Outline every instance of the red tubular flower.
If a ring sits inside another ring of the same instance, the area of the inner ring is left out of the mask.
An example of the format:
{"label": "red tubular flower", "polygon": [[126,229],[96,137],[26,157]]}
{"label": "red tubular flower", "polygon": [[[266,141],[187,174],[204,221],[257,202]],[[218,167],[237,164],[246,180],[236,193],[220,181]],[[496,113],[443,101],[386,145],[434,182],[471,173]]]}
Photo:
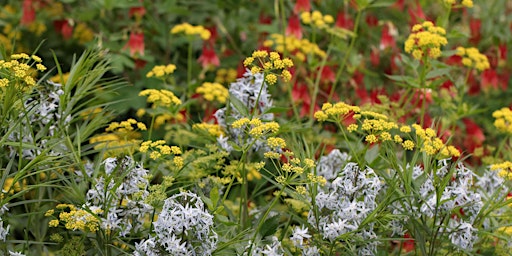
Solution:
{"label": "red tubular flower", "polygon": [[422,9],[421,5],[418,0],[417,0],[415,6],[416,7],[412,7],[408,8],[408,12],[411,19],[410,21],[410,25],[412,26],[421,22],[427,20],[427,19]]}
{"label": "red tubular flower", "polygon": [[311,9],[310,0],[297,0],[296,2],[293,10],[295,14],[298,14],[302,12],[309,12]]}
{"label": "red tubular flower", "polygon": [[491,86],[494,89],[498,89],[498,85],[499,81],[498,76],[495,70],[489,69],[485,70],[481,73],[481,87],[484,91],[488,91]]}
{"label": "red tubular flower", "polygon": [[394,27],[392,23],[386,23],[383,27],[381,37],[379,48],[381,50],[383,50],[387,48],[392,48],[392,49],[396,48],[396,42],[394,37],[393,36]]}
{"label": "red tubular flower", "polygon": [[370,14],[368,15],[367,15],[365,20],[368,25],[368,26],[373,27],[377,26],[378,24],[378,18],[375,16]]}
{"label": "red tubular flower", "polygon": [[286,29],[286,35],[288,36],[292,35],[298,39],[301,39],[302,37],[302,31],[299,18],[295,15],[291,15],[288,21],[288,25]]}
{"label": "red tubular flower", "polygon": [[404,236],[404,241],[402,243],[402,250],[405,252],[409,252],[413,251],[415,247],[415,243],[414,240],[409,233],[406,233]]}
{"label": "red tubular flower", "polygon": [[57,20],[53,21],[53,23],[55,30],[63,36],[63,38],[67,40],[71,38],[73,34],[73,27],[72,27],[67,19],[62,19],[64,20]]}
{"label": "red tubular flower", "polygon": [[137,7],[131,7],[129,11],[129,17],[136,17],[134,18],[139,19],[141,18],[145,15],[146,11],[146,10],[144,6],[141,6]]}
{"label": "red tubular flower", "polygon": [[403,11],[404,7],[404,4],[405,0],[398,0],[391,6],[394,8],[398,9],[399,11]]}
{"label": "red tubular flower", "polygon": [[210,47],[208,43],[204,43],[206,44],[203,44],[202,55],[198,58],[198,62],[201,63],[201,64],[203,68],[207,68],[211,66],[215,66],[216,67],[220,65],[220,62],[218,56],[217,56],[215,51],[211,45]]}
{"label": "red tubular flower", "polygon": [[470,30],[470,37],[469,41],[473,44],[477,44],[481,39],[481,31],[480,33],[481,25],[481,20],[472,18],[469,22]]}
{"label": "red tubular flower", "polygon": [[123,48],[124,49],[128,48],[130,52],[130,54],[133,58],[137,53],[139,57],[144,55],[145,42],[144,44],[144,34],[141,32],[135,32],[131,31],[129,39],[127,43]]}
{"label": "red tubular flower", "polygon": [[380,64],[380,53],[379,49],[373,46],[371,48],[370,57],[370,61],[373,66],[376,67]]}
{"label": "red tubular flower", "polygon": [[462,119],[462,120],[465,126],[466,131],[464,140],[463,145],[466,151],[470,152],[474,152],[475,148],[481,147],[482,146],[485,139],[485,136],[482,129],[472,120],[467,118]]}
{"label": "red tubular flower", "polygon": [[[336,78],[336,75],[332,69],[328,66],[324,66],[321,71],[321,76],[320,78],[321,82],[330,83],[328,82],[334,83]],[[320,69],[319,67],[318,71]]]}
{"label": "red tubular flower", "polygon": [[33,5],[33,0],[24,0],[22,6],[22,10],[21,25],[29,25],[33,22],[35,21],[35,15],[36,17],[35,9]]}
{"label": "red tubular flower", "polygon": [[349,15],[342,11],[340,12],[339,12],[337,16],[335,25],[338,27],[343,28],[350,30],[352,30],[354,25],[354,24],[353,20],[349,17]]}

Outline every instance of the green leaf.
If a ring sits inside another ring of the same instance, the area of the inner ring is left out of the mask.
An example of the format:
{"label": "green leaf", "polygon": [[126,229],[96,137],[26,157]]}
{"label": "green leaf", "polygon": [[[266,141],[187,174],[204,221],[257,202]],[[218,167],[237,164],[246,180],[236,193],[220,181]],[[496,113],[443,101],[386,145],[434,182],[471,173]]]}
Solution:
{"label": "green leaf", "polygon": [[220,198],[219,192],[217,188],[213,188],[212,190],[211,188],[210,195],[210,199],[212,203],[214,210],[217,205]]}
{"label": "green leaf", "polygon": [[367,163],[372,163],[377,158],[379,154],[379,150],[381,148],[377,145],[376,145],[368,149],[365,155],[365,159]]}
{"label": "green leaf", "polygon": [[241,115],[245,116],[249,116],[249,112],[248,108],[244,105],[244,103],[234,96],[234,95],[230,93],[229,98],[229,100],[231,104]]}
{"label": "green leaf", "polygon": [[283,113],[291,109],[288,107],[272,107],[268,109],[262,114],[273,113]]}
{"label": "green leaf", "polygon": [[279,215],[277,215],[265,220],[265,221],[262,225],[261,229],[259,231],[260,235],[263,237],[273,234],[277,231]]}
{"label": "green leaf", "polygon": [[431,71],[426,75],[426,79],[430,79],[443,76],[449,74],[452,69],[453,68],[447,67],[449,68],[445,68],[435,69]]}

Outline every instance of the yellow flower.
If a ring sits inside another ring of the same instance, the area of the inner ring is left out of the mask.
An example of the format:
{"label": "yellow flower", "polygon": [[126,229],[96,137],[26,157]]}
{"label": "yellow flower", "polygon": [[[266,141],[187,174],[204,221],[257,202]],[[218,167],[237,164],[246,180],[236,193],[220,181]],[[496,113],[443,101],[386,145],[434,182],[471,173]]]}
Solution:
{"label": "yellow flower", "polygon": [[461,56],[462,58],[462,63],[463,65],[468,67],[473,68],[473,67],[480,71],[482,71],[490,68],[490,64],[487,57],[483,54],[481,54],[477,48],[472,47],[468,48],[459,47],[458,46],[456,55]]}
{"label": "yellow flower", "polygon": [[226,88],[222,85],[218,83],[216,83],[204,82],[200,87],[196,88],[196,93],[202,94],[205,100],[210,101],[215,101],[215,100],[221,103],[225,103],[227,100],[229,96],[229,92],[227,88]]}
{"label": "yellow flower", "polygon": [[183,34],[190,35],[197,35],[203,40],[208,40],[211,36],[211,32],[207,29],[206,29],[202,26],[194,26],[188,23],[183,23],[173,27],[170,32],[172,34],[185,33]]}
{"label": "yellow flower", "polygon": [[403,142],[402,145],[405,148],[403,149],[409,150],[413,150],[415,145],[414,142],[411,141],[411,140],[407,140]]}
{"label": "yellow flower", "polygon": [[148,96],[147,102],[149,103],[153,103],[154,108],[158,106],[168,107],[172,105],[176,105],[176,106],[181,104],[181,100],[175,96],[173,92],[163,89],[159,90],[155,89],[147,89],[140,92],[138,96]]}
{"label": "yellow flower", "polygon": [[421,24],[417,24],[412,27],[411,33],[405,42],[404,47],[405,52],[412,54],[415,59],[421,59],[425,56],[435,59],[441,56],[441,46],[448,44],[446,37],[445,38],[446,31],[441,27],[434,26],[432,22],[426,21]]}
{"label": "yellow flower", "polygon": [[512,110],[509,108],[504,107],[502,109],[494,111],[492,115],[495,118],[494,125],[500,132],[509,133],[507,134],[512,134]]}

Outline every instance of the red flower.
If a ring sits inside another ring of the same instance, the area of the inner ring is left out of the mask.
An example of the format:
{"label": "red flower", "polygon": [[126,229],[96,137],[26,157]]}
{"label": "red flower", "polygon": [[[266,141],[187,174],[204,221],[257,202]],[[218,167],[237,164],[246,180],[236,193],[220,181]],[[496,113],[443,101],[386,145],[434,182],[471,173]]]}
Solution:
{"label": "red flower", "polygon": [[354,25],[354,24],[353,20],[344,12],[343,11],[339,12],[337,16],[335,25],[338,27],[343,28],[350,30],[352,30]]}
{"label": "red flower", "polygon": [[198,62],[201,63],[201,64],[203,68],[207,68],[210,66],[216,66],[216,67],[220,65],[220,62],[218,56],[217,56],[215,51],[212,46],[208,46],[210,45],[206,43],[204,45],[203,43],[203,48],[202,55],[198,58]]}
{"label": "red flower", "polygon": [[410,22],[411,26],[422,22],[423,21],[427,20],[425,15],[422,9],[421,5],[418,0],[417,0],[415,5],[415,9],[412,7],[408,8],[408,12],[411,19]]}
{"label": "red flower", "polygon": [[472,18],[469,22],[470,30],[470,37],[469,41],[474,44],[476,44],[480,41],[481,37],[480,28],[481,30],[481,20]]}
{"label": "red flower", "polygon": [[[336,78],[336,75],[332,69],[328,66],[324,66],[321,71],[321,75],[320,80],[327,83],[329,82],[334,83]],[[318,70],[320,69],[319,67]]]}
{"label": "red flower", "polygon": [[54,27],[57,32],[58,33],[62,34],[63,38],[66,39],[66,40],[71,38],[73,34],[73,27],[72,27],[67,19],[62,19],[64,20],[55,20],[53,23]]}
{"label": "red flower", "polygon": [[380,43],[379,48],[381,50],[383,50],[389,47],[390,48],[396,48],[396,42],[394,37],[392,35],[396,33],[394,27],[392,23],[386,23],[383,28],[382,31]]}
{"label": "red flower", "polygon": [[369,25],[367,26],[374,27],[378,25],[378,18],[376,16],[369,14],[368,16],[367,14],[366,20],[365,18],[367,24]]}
{"label": "red flower", "polygon": [[402,243],[402,249],[404,252],[408,252],[413,251],[415,247],[415,243],[414,240],[409,233],[406,233],[404,236],[404,241]]}
{"label": "red flower", "polygon": [[128,48],[132,57],[134,57],[137,52],[138,56],[143,56],[144,54],[145,43],[144,42],[144,34],[141,32],[133,32],[133,30],[130,34],[129,39],[127,43],[123,48],[124,49]]}
{"label": "red flower", "polygon": [[138,7],[131,7],[129,11],[129,17],[135,17],[136,19],[140,19],[145,15],[146,11],[145,7],[144,6],[140,6]]}
{"label": "red flower", "polygon": [[404,7],[404,4],[405,0],[397,0],[393,5],[392,7],[398,9],[399,11],[403,11]]}
{"label": "red flower", "polygon": [[485,136],[482,129],[473,121],[470,119],[466,118],[462,119],[466,129],[466,135],[464,139],[463,145],[468,152],[474,152],[475,148],[481,147],[482,146],[485,139]]}
{"label": "red flower", "polygon": [[35,15],[36,17],[35,9],[33,5],[33,0],[24,0],[22,6],[22,11],[21,24],[24,25],[29,25],[33,22],[35,21]]}
{"label": "red flower", "polygon": [[481,73],[481,88],[485,91],[486,91],[491,87],[495,89],[498,89],[498,85],[499,79],[498,81],[498,76],[495,70],[489,69],[485,70]]}
{"label": "red flower", "polygon": [[309,12],[311,9],[310,0],[297,0],[295,4],[294,9],[293,9],[295,14],[298,14],[302,12]]}
{"label": "red flower", "polygon": [[208,40],[208,44],[209,42],[211,46],[213,46],[218,38],[218,34],[217,30],[215,26],[210,26],[212,27],[207,27],[208,31],[209,29],[210,34],[210,38]]}
{"label": "red flower", "polygon": [[292,35],[296,37],[297,39],[301,39],[302,37],[302,31],[299,18],[295,15],[291,15],[288,21],[288,25],[286,29],[286,35],[288,36]]}
{"label": "red flower", "polygon": [[370,56],[370,60],[373,66],[375,67],[379,65],[380,61],[380,50],[373,46],[371,48]]}

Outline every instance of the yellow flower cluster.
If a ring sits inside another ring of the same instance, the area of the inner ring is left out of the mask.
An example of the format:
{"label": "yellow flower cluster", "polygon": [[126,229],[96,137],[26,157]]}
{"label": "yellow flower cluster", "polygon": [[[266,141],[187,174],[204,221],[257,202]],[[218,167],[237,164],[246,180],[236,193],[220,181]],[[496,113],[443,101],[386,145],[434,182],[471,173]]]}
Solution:
{"label": "yellow flower cluster", "polygon": [[143,153],[147,153],[149,149],[151,151],[150,156],[150,158],[154,160],[159,158],[164,155],[169,155],[173,154],[176,159],[177,155],[181,155],[182,153],[181,149],[179,147],[175,146],[171,146],[165,145],[165,141],[163,140],[153,141],[149,140],[141,143],[141,146],[139,147],[139,151]]}
{"label": "yellow flower cluster", "polygon": [[278,123],[273,121],[269,122],[262,122],[260,119],[256,118],[250,120],[250,119],[246,118],[242,118],[233,122],[231,126],[234,128],[239,129],[248,129],[248,134],[254,137],[260,137],[269,133],[276,133],[278,132],[280,127]]}
{"label": "yellow flower cluster", "polygon": [[[70,204],[60,204],[55,208],[64,210],[65,209],[69,209],[69,212],[64,211],[60,213],[58,219],[52,220],[48,223],[50,227],[57,227],[61,221],[64,225],[67,230],[78,230],[86,232],[90,232],[94,233],[99,229],[100,223],[100,219],[92,214],[99,214],[103,213],[103,210],[97,209],[92,210],[92,213],[86,210],[80,209]],[[45,216],[50,216],[55,212],[51,210],[46,212]]]}
{"label": "yellow flower cluster", "polygon": [[204,123],[197,123],[192,126],[193,129],[196,130],[206,131],[208,134],[214,137],[219,137],[219,136],[224,134],[221,128],[218,124],[212,124],[206,123],[202,122]]}
{"label": "yellow flower cluster", "polygon": [[146,77],[154,77],[152,76],[159,78],[172,74],[176,70],[176,66],[173,64],[170,64],[166,65],[158,65],[153,67],[151,71],[149,71],[146,75]]}
{"label": "yellow flower cluster", "polygon": [[188,23],[181,23],[183,24],[176,25],[170,30],[171,34],[184,33],[187,35],[198,35],[200,36],[202,40],[207,40],[210,38],[211,34],[209,30],[204,28],[203,26],[194,26]]}
{"label": "yellow flower cluster", "polygon": [[306,56],[310,55],[315,56],[322,58],[326,57],[326,52],[320,49],[317,44],[313,43],[306,39],[298,39],[293,36],[284,36],[280,34],[273,34],[269,37],[272,39],[264,41],[263,45],[267,47],[273,47],[278,52],[283,53],[287,52],[292,54],[301,61],[306,61]]}
{"label": "yellow flower cluster", "polygon": [[[359,124],[351,124],[346,127],[347,131],[352,132],[360,130],[365,134],[364,140],[369,143],[373,143],[391,141],[402,146],[406,150],[413,150],[416,148],[428,155],[437,155],[444,157],[460,156],[460,152],[453,146],[446,146],[442,140],[438,138],[436,132],[430,128],[423,129],[420,125],[416,124],[409,126],[405,125],[400,127],[394,122],[388,121],[388,117],[382,114],[371,111],[361,111],[359,107],[346,104],[347,103],[339,102],[335,104],[327,103],[323,105],[322,110],[316,112],[314,116],[318,121],[329,121],[337,123],[341,123],[346,116],[350,113],[354,113],[353,118],[358,120]],[[403,140],[405,136],[412,138],[414,134],[416,138],[416,143],[411,139]]]}
{"label": "yellow flower cluster", "polygon": [[413,26],[412,31],[405,43],[404,49],[406,53],[411,53],[414,58],[419,60],[424,57],[437,58],[441,56],[441,46],[448,44],[447,40],[445,36],[446,32],[444,28],[435,26],[430,21],[426,21],[421,24],[417,24]]}
{"label": "yellow flower cluster", "polygon": [[106,156],[114,156],[118,155],[122,153],[132,153],[136,146],[141,141],[137,140],[140,136],[140,133],[136,130],[146,130],[146,127],[144,123],[138,122],[134,119],[130,119],[120,122],[113,122],[105,129],[106,133],[100,134],[95,136],[90,139],[90,144],[95,144],[94,149],[98,150],[106,148]]}
{"label": "yellow flower cluster", "polygon": [[315,112],[314,117],[320,121],[326,121],[330,120],[333,121],[338,122],[344,119],[350,112],[358,113],[360,112],[360,108],[356,106],[352,106],[347,104],[343,102],[339,102],[334,104],[328,103],[324,103],[322,107],[322,110]]}
{"label": "yellow flower cluster", "polygon": [[20,192],[27,184],[26,180],[25,179],[14,182],[14,178],[13,177],[9,177],[5,179],[3,186],[2,191],[6,193],[13,194],[17,192]]}
{"label": "yellow flower cluster", "polygon": [[[465,7],[472,8],[473,6],[473,1],[471,0],[462,0],[460,4]],[[443,0],[444,2],[447,6],[452,6],[450,5],[456,4],[457,1],[455,0]]]}
{"label": "yellow flower cluster", "polygon": [[129,133],[134,131],[136,129],[131,125],[135,125],[139,130],[145,130],[147,129],[145,124],[141,122],[139,122],[132,118],[128,119],[129,120],[118,122],[112,122],[104,131],[108,132]]}
{"label": "yellow flower cluster", "polygon": [[494,171],[499,171],[498,174],[500,176],[506,179],[511,180],[512,180],[512,162],[506,161],[505,162],[497,164],[494,164],[490,166],[490,169]]}
{"label": "yellow flower cluster", "polygon": [[84,44],[93,40],[94,38],[94,34],[93,30],[88,27],[86,23],[80,22],[75,26],[75,27],[73,31],[73,38],[77,39],[78,40],[80,44]]}
{"label": "yellow flower cluster", "polygon": [[227,100],[229,96],[229,92],[227,88],[225,88],[222,84],[218,83],[216,83],[204,82],[200,87],[196,88],[196,93],[202,94],[204,98],[208,101],[215,101],[215,100],[221,103],[226,103]]}
{"label": "yellow flower cluster", "polygon": [[325,28],[326,24],[330,24],[334,22],[334,18],[330,15],[323,15],[318,11],[315,11],[311,12],[303,12],[299,15],[301,19],[304,24],[311,24],[315,26],[321,28]]}
{"label": "yellow flower cluster", "polygon": [[139,93],[139,96],[148,96],[147,102],[149,103],[153,103],[152,107],[155,108],[158,106],[166,107],[170,107],[172,105],[176,105],[176,106],[181,104],[181,100],[175,96],[173,92],[163,89],[159,90],[155,89],[145,89]]}
{"label": "yellow flower cluster", "polygon": [[32,72],[30,62],[32,60],[36,67],[37,71],[44,71],[47,69],[42,63],[41,65],[42,59],[35,55],[30,56],[24,53],[18,54],[12,54],[10,57],[11,61],[0,60],[0,72],[3,68],[9,74],[9,78],[3,77],[5,78],[0,79],[0,87],[7,87],[12,81],[20,89],[27,89],[23,86],[21,86],[20,82],[24,83],[30,87],[35,85],[36,83],[34,79],[35,74]]}
{"label": "yellow flower cluster", "polygon": [[230,83],[236,81],[237,75],[237,70],[235,69],[224,69],[222,68],[217,70],[215,79],[214,80],[215,82],[220,83]]}
{"label": "yellow flower cluster", "polygon": [[[251,181],[255,179],[259,180],[262,177],[260,171],[265,165],[265,162],[251,162],[245,164],[245,169],[247,172],[247,180]],[[242,177],[240,169],[239,171],[240,166],[240,162],[237,160],[230,161],[230,164],[225,167],[222,171],[223,176],[231,176],[237,180],[238,182],[242,182],[243,178]]]}
{"label": "yellow flower cluster", "polygon": [[456,55],[461,56],[463,65],[471,68],[473,67],[480,71],[482,71],[490,68],[490,65],[488,59],[485,55],[480,53],[478,49],[473,47],[467,48],[461,47],[457,47],[457,51]]}
{"label": "yellow flower cluster", "polygon": [[494,122],[494,126],[501,132],[507,133],[508,134],[512,134],[512,110],[509,108],[504,107],[502,109],[494,111],[492,115],[496,120]]}
{"label": "yellow flower cluster", "polygon": [[[272,85],[276,83],[278,76],[281,76],[286,83],[291,80],[292,76],[288,68],[290,68],[294,65],[292,60],[288,58],[281,59],[280,53],[276,52],[269,52],[262,50],[258,50],[253,52],[251,57],[246,58],[243,63],[245,67],[251,67],[251,73],[255,74],[263,71],[266,75],[265,76],[265,80],[268,84]],[[256,64],[253,63],[257,60]]]}

